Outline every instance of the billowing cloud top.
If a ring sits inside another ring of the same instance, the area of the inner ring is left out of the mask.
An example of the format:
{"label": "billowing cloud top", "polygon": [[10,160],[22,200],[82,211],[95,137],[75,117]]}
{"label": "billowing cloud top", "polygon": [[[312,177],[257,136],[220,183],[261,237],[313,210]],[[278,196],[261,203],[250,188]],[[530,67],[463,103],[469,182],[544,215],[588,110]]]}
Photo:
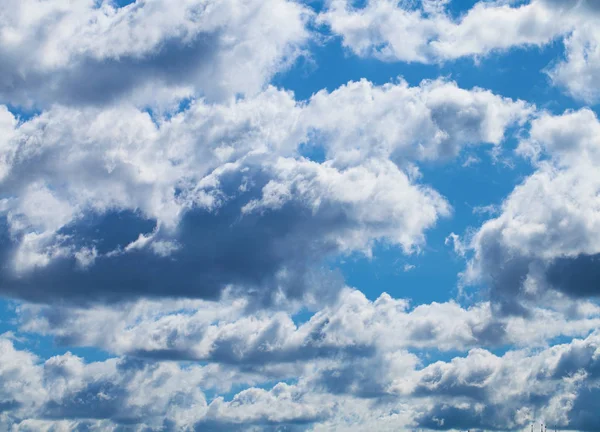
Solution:
{"label": "billowing cloud top", "polygon": [[0,429],[15,431],[122,431],[528,430],[534,424],[562,430],[599,430],[600,401],[600,175],[600,121],[595,103],[600,100],[600,7],[590,0],[475,1],[429,0],[409,1],[167,0],[5,0],[0,10]]}

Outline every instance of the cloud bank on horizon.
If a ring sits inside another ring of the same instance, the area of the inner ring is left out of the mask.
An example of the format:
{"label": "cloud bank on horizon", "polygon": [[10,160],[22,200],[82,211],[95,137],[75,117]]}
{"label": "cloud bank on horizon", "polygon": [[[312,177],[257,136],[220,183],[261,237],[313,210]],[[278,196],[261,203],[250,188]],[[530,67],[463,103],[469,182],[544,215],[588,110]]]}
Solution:
{"label": "cloud bank on horizon", "polygon": [[593,0],[417,0],[411,1],[169,0],[4,0],[0,20],[0,429],[15,431],[199,431],[527,430],[540,422],[552,430],[600,430],[600,130],[600,7]]}

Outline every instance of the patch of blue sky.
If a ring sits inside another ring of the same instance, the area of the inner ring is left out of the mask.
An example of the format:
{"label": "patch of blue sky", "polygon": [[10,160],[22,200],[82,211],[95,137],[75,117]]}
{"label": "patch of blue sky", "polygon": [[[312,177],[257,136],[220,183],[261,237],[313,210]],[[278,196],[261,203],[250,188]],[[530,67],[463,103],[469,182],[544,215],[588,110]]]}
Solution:
{"label": "patch of blue sky", "polygon": [[119,8],[124,7],[128,5],[136,2],[136,0],[111,0],[112,4]]}
{"label": "patch of blue sky", "polygon": [[312,139],[305,143],[301,143],[298,149],[298,153],[302,156],[310,160],[315,162],[322,163],[326,160],[326,153],[325,149],[319,142],[318,138]]}
{"label": "patch of blue sky", "polygon": [[399,77],[404,78],[410,85],[417,85],[424,79],[436,79],[439,75],[439,67],[435,65],[414,64],[385,62],[371,58],[362,58],[353,54],[342,46],[340,38],[332,36],[325,43],[312,42],[310,48],[310,55],[299,59],[290,69],[275,76],[272,81],[273,85],[293,91],[297,99],[306,100],[319,91],[326,90],[330,92],[351,81],[357,81],[364,78],[377,85],[381,85],[395,80]]}
{"label": "patch of blue sky", "polygon": [[15,311],[15,302],[0,297],[0,334],[4,334],[10,332],[15,333],[17,329],[17,325]]}
{"label": "patch of blue sky", "polygon": [[306,308],[302,308],[291,316],[292,320],[296,326],[299,326],[309,321],[314,315],[314,311],[309,310]]}
{"label": "patch of blue sky", "polygon": [[15,118],[21,123],[30,120],[43,112],[38,108],[31,106],[17,106],[9,104],[5,105]]}
{"label": "patch of blue sky", "polygon": [[185,111],[189,110],[193,103],[195,99],[191,97],[185,97],[177,101],[174,107],[169,107],[165,110],[156,110],[151,107],[147,106],[142,108],[143,111],[149,115],[152,121],[157,128],[160,127],[162,122],[170,119],[174,116]]}
{"label": "patch of blue sky", "polygon": [[459,19],[467,13],[475,4],[479,2],[479,0],[450,0],[446,5],[446,11],[449,15],[455,19]]}

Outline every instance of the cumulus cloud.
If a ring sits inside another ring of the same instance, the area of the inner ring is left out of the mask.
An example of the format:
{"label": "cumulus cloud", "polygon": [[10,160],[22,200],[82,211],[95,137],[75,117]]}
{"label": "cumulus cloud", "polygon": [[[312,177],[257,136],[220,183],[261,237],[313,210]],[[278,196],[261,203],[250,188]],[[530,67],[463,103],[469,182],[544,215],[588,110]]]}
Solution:
{"label": "cumulus cloud", "polygon": [[[539,308],[527,319],[516,317],[507,318],[495,316],[489,303],[480,303],[466,309],[454,302],[418,305],[411,308],[408,301],[383,294],[373,302],[358,290],[345,288],[333,303],[317,311],[306,322],[299,324],[294,321],[294,312],[265,310],[247,314],[248,300],[239,298],[217,303],[185,300],[170,302],[143,301],[117,306],[96,306],[92,308],[46,306],[25,304],[18,307],[21,331],[52,336],[59,345],[99,347],[108,352],[150,359],[206,361],[257,372],[279,379],[290,379],[313,362],[344,358],[351,363],[358,360],[373,361],[402,350],[426,353],[464,351],[476,347],[496,348],[505,346],[542,347],[557,337],[585,336],[600,324],[600,309],[590,304],[577,315],[568,317],[560,311]],[[348,365],[352,370],[365,369]]]}
{"label": "cumulus cloud", "polygon": [[241,94],[252,94],[260,91],[273,75],[295,61],[310,37],[306,24],[312,13],[299,3],[284,0],[262,1],[187,1],[175,7],[169,1],[150,1],[140,0],[118,9],[112,1],[86,0],[73,5],[70,1],[56,0],[43,2],[10,0],[0,14],[0,56],[4,59],[0,71],[0,102],[43,108],[54,103],[82,104],[104,104],[126,98],[142,105],[167,105],[185,97],[200,95],[215,99]]}
{"label": "cumulus cloud", "polygon": [[[319,92],[305,104],[296,102],[291,93],[269,88],[257,95],[224,103],[195,100],[189,108],[173,116],[152,115],[125,104],[105,109],[55,107],[27,121],[18,121],[5,107],[2,112],[3,135],[0,180],[3,246],[3,292],[35,300],[66,298],[80,300],[116,300],[135,295],[217,298],[227,287],[255,293],[258,301],[276,302],[278,298],[301,298],[323,273],[313,271],[323,258],[341,253],[359,252],[369,255],[377,241],[401,247],[407,253],[418,251],[425,242],[424,232],[451,211],[448,202],[433,189],[419,182],[412,160],[450,158],[467,144],[500,144],[509,125],[522,123],[532,112],[531,106],[478,89],[460,90],[454,83],[437,80],[411,88],[403,81],[378,87],[366,81],[351,83],[331,93]],[[324,147],[327,159],[320,163],[302,157],[302,145]],[[367,129],[342,127],[371,116]],[[172,274],[186,275],[175,283],[169,278]],[[373,100],[368,110],[360,101]]]}
{"label": "cumulus cloud", "polygon": [[463,56],[484,55],[491,51],[505,49],[518,45],[542,45],[569,29],[569,19],[555,20],[556,15],[551,12],[543,1],[534,1],[529,4],[512,7],[504,2],[478,2],[456,21],[445,12],[445,2],[438,2],[438,7],[432,8],[432,2],[422,2],[416,7],[410,2],[378,1],[367,1],[364,7],[353,7],[351,2],[344,0],[329,1],[329,8],[317,18],[329,25],[334,32],[343,36],[343,43],[359,55],[372,56],[388,61],[396,60],[425,63],[455,59]]}
{"label": "cumulus cloud", "polygon": [[40,376],[36,376],[30,373],[31,369],[35,368],[36,360],[32,355],[24,351],[20,351],[15,349],[11,340],[3,336],[0,339],[1,354],[0,381],[2,384],[0,392],[0,413],[8,411],[17,412],[28,409],[40,402],[43,396],[36,391],[42,385]]}
{"label": "cumulus cloud", "polygon": [[[519,351],[509,352],[500,358],[484,350],[472,350],[467,357],[454,359],[450,362],[439,362],[431,365],[418,372],[421,376],[416,388],[416,393],[440,395],[449,399],[435,403],[431,409],[419,419],[420,426],[434,429],[477,428],[513,429],[527,426],[538,419],[545,424],[560,428],[582,430],[593,430],[598,423],[590,414],[590,405],[597,391],[596,360],[598,349],[598,335],[594,334],[583,340],[574,340],[571,344],[558,345],[535,354]],[[570,360],[578,356],[579,361],[574,363]]]}
{"label": "cumulus cloud", "polygon": [[493,296],[507,313],[521,313],[526,305],[537,304],[541,300],[567,308],[568,300],[563,297],[586,298],[599,296],[597,261],[600,244],[597,234],[599,210],[597,197],[600,189],[596,167],[600,158],[600,123],[593,112],[587,109],[558,115],[543,114],[532,122],[529,136],[521,142],[518,152],[531,158],[536,166],[535,172],[513,191],[503,204],[499,216],[484,223],[470,241],[474,256],[465,275],[468,281],[485,281],[491,285]]}
{"label": "cumulus cloud", "polygon": [[2,409],[0,415],[0,425],[17,430],[36,430],[66,427],[71,430],[102,429],[121,427],[144,427],[150,430],[203,430],[201,424],[212,422],[216,418],[219,423],[256,424],[282,423],[286,420],[299,423],[317,420],[323,411],[323,407],[313,403],[298,401],[302,394],[282,382],[269,391],[258,389],[248,389],[236,395],[230,403],[218,398],[209,403],[203,391],[211,389],[221,390],[230,388],[232,378],[237,382],[244,382],[244,377],[232,375],[211,366],[181,366],[174,363],[150,363],[128,358],[115,358],[100,362],[88,363],[70,353],[53,357],[42,363],[30,352],[17,350],[7,339],[0,339],[3,348],[0,354],[0,381],[2,389]]}
{"label": "cumulus cloud", "polygon": [[366,80],[349,83],[330,93],[322,90],[313,96],[307,109],[308,123],[315,131],[315,140],[325,140],[327,154],[338,164],[354,164],[366,158],[385,157],[399,163],[411,161],[447,160],[457,156],[464,147],[484,143],[498,145],[503,142],[507,128],[514,125],[522,125],[534,111],[534,107],[522,101],[514,101],[480,88],[470,90],[462,89],[450,82],[440,79],[431,81],[423,81],[419,86],[411,87],[404,81],[376,86]]}
{"label": "cumulus cloud", "polygon": [[5,410],[0,416],[1,423],[22,431],[46,425],[76,428],[93,427],[100,429],[128,425],[166,430],[190,429],[199,430],[226,428],[236,430],[270,429],[278,427],[351,430],[369,427],[386,430],[416,427],[445,430],[459,428],[492,428],[505,430],[523,427],[538,421],[564,429],[593,430],[597,425],[593,410],[598,384],[598,335],[594,333],[586,338],[534,352],[523,350],[510,351],[500,357],[482,349],[473,349],[466,356],[438,362],[422,367],[412,354],[399,351],[367,361],[355,360],[351,363],[335,360],[330,364],[316,365],[301,376],[296,384],[278,383],[266,389],[255,387],[240,391],[229,399],[217,397],[209,402],[204,392],[219,386],[226,389],[233,382],[252,381],[249,377],[208,366],[181,366],[171,363],[150,363],[129,358],[117,358],[89,364],[69,353],[51,358],[41,364],[33,354],[15,349],[11,342],[3,339],[0,370],[9,372],[1,375]]}
{"label": "cumulus cloud", "polygon": [[[600,15],[600,10],[596,1],[587,0],[579,2],[578,6],[581,16],[572,30],[564,39],[565,51],[565,57],[547,72],[554,83],[566,89],[572,96],[589,103],[596,103],[600,98],[600,88],[597,83],[600,76],[600,33],[594,24]],[[562,6],[560,2],[548,1],[550,3],[557,3]]]}
{"label": "cumulus cloud", "polygon": [[565,48],[565,59],[557,59],[557,63],[547,71],[554,83],[565,88],[572,96],[588,101],[598,100],[599,93],[598,79],[600,68],[600,35],[595,24],[600,11],[595,2],[586,0],[555,1],[551,0],[533,0],[529,2],[481,1],[457,18],[453,18],[446,9],[448,2],[439,1],[406,2],[371,0],[361,7],[355,7],[349,0],[330,0],[325,11],[319,14],[318,21],[328,25],[334,33],[340,35],[344,45],[360,56],[371,56],[384,61],[398,61],[432,63],[449,61],[463,57],[487,56],[492,53],[518,47],[541,47],[557,39],[563,40]]}
{"label": "cumulus cloud", "polygon": [[[298,101],[293,93],[270,85],[276,75],[290,67],[319,36],[315,22],[328,25],[354,53],[387,61],[435,63],[523,46],[542,46],[562,38],[567,56],[546,71],[554,82],[586,101],[597,99],[597,6],[587,1],[479,2],[458,19],[449,16],[447,0],[412,2],[368,1],[361,7],[343,0],[329,0],[318,14],[304,3],[286,0],[185,0],[176,6],[165,0],[112,1],[10,0],[0,13],[0,227],[0,295],[18,299],[8,332],[0,336],[0,429],[19,431],[102,430],[311,430],[516,429],[538,421],[573,430],[595,429],[600,374],[597,294],[597,209],[600,121],[587,109],[556,116],[480,88],[462,89],[446,79],[426,80],[413,87],[399,77],[379,86],[363,78]],[[427,232],[454,212],[449,200],[427,183],[419,168],[458,159],[466,147],[484,145],[497,153],[513,128],[520,129],[518,153],[530,160],[535,169],[473,236],[446,238],[469,263],[463,281],[489,285],[491,298],[415,305],[385,293],[372,297],[347,286],[332,261],[355,254],[370,260],[381,245],[400,255],[412,254],[409,278],[425,267],[415,261],[427,248]],[[68,352],[44,359],[29,351],[41,336],[57,350],[91,348],[115,357],[93,362]]]}

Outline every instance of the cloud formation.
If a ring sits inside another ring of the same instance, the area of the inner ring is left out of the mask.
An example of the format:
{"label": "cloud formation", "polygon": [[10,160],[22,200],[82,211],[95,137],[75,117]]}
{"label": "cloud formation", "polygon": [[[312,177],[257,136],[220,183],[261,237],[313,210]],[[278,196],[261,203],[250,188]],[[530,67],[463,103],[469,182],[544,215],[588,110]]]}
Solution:
{"label": "cloud formation", "polygon": [[317,21],[328,26],[334,34],[341,36],[343,45],[359,56],[376,58],[383,61],[393,61],[431,63],[442,63],[465,57],[485,57],[515,48],[543,47],[558,39],[565,45],[565,59],[558,59],[555,65],[549,66],[548,75],[554,83],[566,89],[572,96],[590,102],[597,101],[600,96],[600,88],[597,83],[600,70],[600,36],[596,24],[600,10],[595,2],[590,0],[532,0],[527,2],[480,1],[456,18],[448,10],[449,1],[423,0],[416,2],[400,2],[388,0],[367,0],[363,6],[356,7],[353,2],[346,0],[330,0],[325,11],[318,15]]}
{"label": "cloud formation", "polygon": [[[96,428],[135,425],[164,430],[238,428],[243,430],[285,426],[303,428],[307,426],[345,428],[352,424],[385,429],[415,427],[433,429],[476,428],[513,429],[523,427],[540,419],[547,424],[566,429],[593,430],[597,425],[593,411],[598,379],[598,334],[593,334],[588,337],[533,353],[523,350],[497,356],[483,349],[473,349],[465,356],[420,367],[412,355],[400,352],[364,364],[336,363],[316,367],[296,384],[279,383],[269,389],[251,388],[239,392],[229,400],[219,397],[209,401],[203,392],[218,386],[226,389],[233,379],[251,382],[252,378],[210,366],[181,367],[171,363],[152,363],[126,358],[87,363],[69,353],[51,358],[40,365],[33,354],[16,349],[10,340],[1,339],[3,350],[0,358],[2,387],[2,404],[12,410],[0,414],[2,424],[23,430],[49,425],[69,427],[79,430],[91,426]],[[365,412],[365,402],[374,398],[381,400],[372,406],[374,417]],[[363,381],[352,369],[359,366],[366,367]],[[354,420],[347,416],[353,411],[361,415]],[[363,409],[355,407],[360,399]]]}
{"label": "cloud formation", "polygon": [[[157,118],[125,104],[108,109],[55,107],[21,123],[5,107],[2,113],[4,134],[0,188],[6,198],[2,198],[4,266],[2,292],[42,302],[55,298],[114,301],[134,295],[216,298],[227,288],[256,292],[260,301],[272,302],[279,296],[301,299],[314,279],[312,269],[328,256],[358,252],[368,255],[377,241],[401,247],[408,254],[418,250],[425,242],[425,231],[452,210],[441,194],[421,183],[413,162],[422,159],[449,159],[467,144],[501,144],[507,127],[524,122],[533,109],[527,104],[494,95],[486,90],[461,90],[453,83],[439,80],[411,88],[403,81],[378,87],[366,81],[350,83],[331,93],[320,92],[306,103],[297,103],[290,93],[270,88],[258,95],[222,104],[198,100],[178,115]],[[301,156],[302,145],[324,147],[327,160],[320,163]],[[369,129],[342,127],[370,114]],[[171,274],[187,275],[175,284],[169,279]],[[373,100],[371,108],[362,100]]]}
{"label": "cloud formation", "polygon": [[471,240],[474,256],[466,273],[466,279],[472,281],[483,280],[491,284],[492,294],[507,313],[520,313],[529,305],[544,301],[555,304],[570,304],[563,298],[593,298],[599,295],[597,261],[600,243],[597,237],[599,210],[597,197],[600,189],[596,168],[599,158],[599,140],[600,122],[592,111],[584,109],[560,115],[543,114],[532,121],[530,133],[521,143],[518,150],[521,154],[532,159],[536,167],[535,172],[516,188],[504,202],[499,216],[484,223]]}
{"label": "cloud formation", "polygon": [[259,369],[268,364],[301,363],[307,360],[334,358],[348,353],[358,357],[371,357],[380,352],[392,352],[402,349],[430,351],[463,351],[483,346],[492,348],[513,345],[526,347],[545,346],[547,342],[560,336],[585,336],[600,324],[600,309],[592,304],[581,304],[579,314],[567,317],[559,310],[537,308],[527,320],[517,317],[505,318],[494,315],[490,303],[480,303],[467,308],[453,302],[425,304],[412,307],[407,299],[396,299],[385,293],[373,301],[368,300],[363,293],[355,289],[345,288],[331,304],[318,310],[306,322],[299,324],[294,321],[294,311],[265,310],[247,315],[248,300],[236,298],[216,303],[208,301],[140,301],[120,306],[70,307],[23,305],[17,309],[22,331],[54,336],[57,343],[68,346],[95,346],[119,354],[139,357],[206,361]]}
{"label": "cloud formation", "polygon": [[[0,87],[0,102],[42,108],[58,103],[76,105],[100,105],[127,99],[143,106],[169,106],[182,98],[200,95],[213,99],[220,99],[238,94],[254,94],[261,90],[273,75],[293,63],[311,37],[305,25],[312,12],[298,3],[285,0],[261,1],[187,1],[174,9],[169,1],[137,1],[119,9],[109,0],[96,1],[86,0],[73,5],[70,1],[56,0],[43,2],[10,0],[0,16],[3,30],[0,36],[0,55],[3,59]],[[273,25],[278,22],[286,25]]]}
{"label": "cloud formation", "polygon": [[[555,101],[510,99],[501,94],[515,83],[499,83],[495,92],[477,87],[461,88],[448,77],[414,80],[419,71],[441,70],[475,84],[483,71],[457,59],[499,56],[511,67],[510,50],[521,47],[544,56],[557,47],[565,52],[542,72],[574,98],[591,104],[599,99],[599,6],[588,0],[477,1],[464,10],[449,0],[392,1],[186,0],[176,3],[163,0],[7,0],[0,17],[0,429],[15,431],[191,431],[522,430],[537,422],[562,430],[597,430],[600,393],[599,210],[600,122],[594,109],[567,98]],[[354,57],[337,58],[340,42]],[[436,64],[439,68],[408,66],[402,63]],[[382,264],[398,272],[378,272]]]}

